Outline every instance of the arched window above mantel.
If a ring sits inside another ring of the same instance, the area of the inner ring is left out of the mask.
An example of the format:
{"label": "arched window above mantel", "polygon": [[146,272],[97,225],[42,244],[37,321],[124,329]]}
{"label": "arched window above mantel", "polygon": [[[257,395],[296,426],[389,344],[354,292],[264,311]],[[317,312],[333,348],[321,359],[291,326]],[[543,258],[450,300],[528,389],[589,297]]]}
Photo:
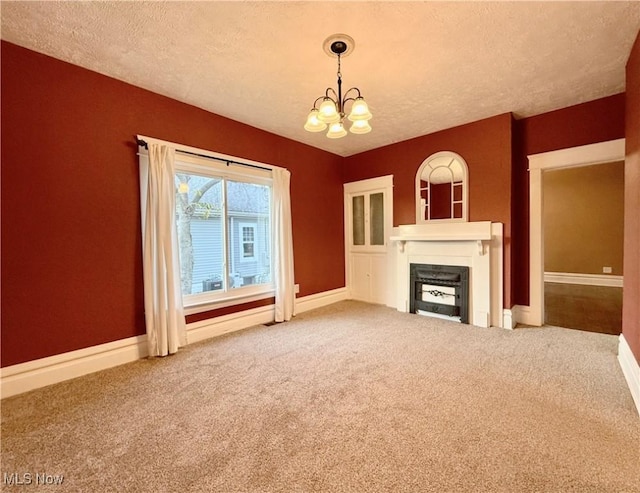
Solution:
{"label": "arched window above mantel", "polygon": [[442,151],[433,154],[423,161],[416,175],[416,224],[435,221],[464,222],[468,221],[468,168],[464,159],[456,153],[449,151]]}

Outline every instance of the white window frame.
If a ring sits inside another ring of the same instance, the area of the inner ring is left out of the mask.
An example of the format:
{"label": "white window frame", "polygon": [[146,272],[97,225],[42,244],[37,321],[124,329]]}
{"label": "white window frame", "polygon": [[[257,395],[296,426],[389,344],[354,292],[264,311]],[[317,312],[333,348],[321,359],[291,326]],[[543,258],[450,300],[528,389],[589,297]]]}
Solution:
{"label": "white window frame", "polygon": [[[151,143],[167,145],[176,149],[175,160],[175,172],[191,173],[269,186],[273,190],[272,170],[275,166],[245,159],[161,140],[138,134],[138,139]],[[210,291],[189,295],[183,295],[184,314],[188,315],[269,298],[275,296],[275,287],[273,280],[275,274],[273,270],[274,249],[273,220],[269,222],[270,233],[271,263],[270,267],[272,282],[256,285],[243,286],[226,291]],[[227,220],[226,201],[226,188],[223,200],[224,228],[223,245],[226,271],[229,263]],[[274,211],[273,196],[271,192],[270,218]],[[249,166],[243,166],[234,164],[228,165],[228,161],[245,164]],[[146,154],[141,154],[141,158],[148,159]]]}
{"label": "white window frame", "polygon": [[[256,240],[257,224],[254,222],[239,222],[238,224],[240,244],[241,248],[240,255],[240,262],[256,262]],[[253,254],[250,256],[244,256],[244,245],[248,243],[253,244]],[[244,232],[245,228],[253,231],[253,237],[252,241],[245,241],[244,236]]]}
{"label": "white window frame", "polygon": [[[417,171],[415,181],[416,213],[416,224],[442,222],[468,222],[469,215],[468,184],[468,175],[469,177],[468,165],[462,156],[452,151],[440,151],[431,155],[424,160]],[[435,219],[431,219],[431,185],[429,181],[426,188],[427,198],[427,202],[422,198],[421,191],[422,191],[421,182],[423,171],[428,170],[429,177],[437,169],[443,167],[449,168],[446,166],[434,166],[433,162],[442,158],[446,158],[451,160],[450,165],[455,160],[462,166],[462,177],[460,181],[455,182],[452,173],[451,190],[451,218]],[[455,219],[454,209],[456,204],[460,204],[462,216]],[[455,187],[461,187],[461,199],[455,200]],[[427,211],[427,218],[425,218],[425,208]]]}

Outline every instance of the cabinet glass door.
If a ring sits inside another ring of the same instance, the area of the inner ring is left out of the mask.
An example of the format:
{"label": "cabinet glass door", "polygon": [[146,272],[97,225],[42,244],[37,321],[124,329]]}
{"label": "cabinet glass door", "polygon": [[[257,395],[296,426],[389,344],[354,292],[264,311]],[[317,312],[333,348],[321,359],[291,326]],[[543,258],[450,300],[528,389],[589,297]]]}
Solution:
{"label": "cabinet glass door", "polygon": [[360,194],[351,196],[351,245],[364,247],[371,246],[385,246],[384,192],[375,191],[377,192],[367,192]]}
{"label": "cabinet glass door", "polygon": [[352,198],[352,233],[353,245],[361,246],[365,245],[365,202],[363,194]]}
{"label": "cabinet glass door", "polygon": [[370,228],[370,245],[384,245],[384,195],[381,191],[377,193],[372,193],[369,198]]}

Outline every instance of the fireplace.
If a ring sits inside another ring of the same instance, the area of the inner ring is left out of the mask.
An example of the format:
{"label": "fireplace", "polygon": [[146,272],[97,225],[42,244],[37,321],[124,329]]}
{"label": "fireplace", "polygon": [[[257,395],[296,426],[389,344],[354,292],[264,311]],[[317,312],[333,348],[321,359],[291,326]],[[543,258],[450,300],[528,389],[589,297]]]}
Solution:
{"label": "fireplace", "polygon": [[[394,250],[395,282],[393,288],[395,295],[395,307],[401,312],[421,312],[426,315],[457,317],[469,324],[481,327],[513,327],[512,318],[503,308],[503,224],[486,221],[476,222],[435,222],[431,223],[396,226],[390,238],[398,246]],[[419,284],[412,280],[412,264],[429,266],[431,270],[456,274],[453,279],[434,279],[421,271]],[[446,285],[453,282],[457,285]],[[466,289],[461,286],[466,283]]]}
{"label": "fireplace", "polygon": [[458,266],[410,263],[410,312],[434,316],[439,316],[464,323],[469,323],[469,268],[465,266]]}

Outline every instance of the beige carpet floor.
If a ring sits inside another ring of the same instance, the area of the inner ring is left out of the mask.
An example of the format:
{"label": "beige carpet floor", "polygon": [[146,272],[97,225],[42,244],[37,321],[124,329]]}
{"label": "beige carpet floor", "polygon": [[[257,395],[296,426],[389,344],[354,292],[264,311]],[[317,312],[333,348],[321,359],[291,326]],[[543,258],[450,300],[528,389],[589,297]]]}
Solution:
{"label": "beige carpet floor", "polygon": [[[249,329],[186,347],[171,358],[144,360],[2,400],[2,491],[134,492],[640,492],[640,420],[618,364],[616,336],[549,327],[514,330],[484,329],[398,312],[393,309],[356,302],[343,302],[299,315],[292,322]],[[8,486],[6,473],[64,475],[62,486]]]}

